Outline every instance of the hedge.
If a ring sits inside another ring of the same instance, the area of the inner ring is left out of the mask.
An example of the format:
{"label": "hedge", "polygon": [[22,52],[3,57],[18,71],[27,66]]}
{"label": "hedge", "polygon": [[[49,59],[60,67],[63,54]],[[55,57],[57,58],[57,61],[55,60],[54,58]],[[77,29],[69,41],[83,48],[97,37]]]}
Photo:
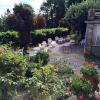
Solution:
{"label": "hedge", "polygon": [[[60,36],[58,37],[65,36],[68,34],[68,29],[66,28],[52,28],[50,29],[45,29],[35,30],[32,32],[31,33],[31,39],[32,41],[31,42],[36,45],[36,44],[40,43],[45,40],[45,41],[49,38],[50,38],[54,39],[56,35],[57,36]],[[0,32],[0,41],[3,45],[4,44],[8,43],[12,41],[15,45],[19,45],[19,33],[15,31],[8,31],[6,32]]]}
{"label": "hedge", "polygon": [[32,42],[35,44],[35,43],[38,44],[36,43],[41,43],[43,41],[47,41],[48,37],[49,38],[55,39],[56,36],[60,37],[68,35],[68,28],[53,28],[49,29],[44,29],[36,30],[32,32],[31,33]]}
{"label": "hedge", "polygon": [[17,43],[19,38],[19,33],[15,31],[9,31],[5,32],[0,32],[0,41],[3,45],[4,44],[8,43],[12,41],[13,43]]}

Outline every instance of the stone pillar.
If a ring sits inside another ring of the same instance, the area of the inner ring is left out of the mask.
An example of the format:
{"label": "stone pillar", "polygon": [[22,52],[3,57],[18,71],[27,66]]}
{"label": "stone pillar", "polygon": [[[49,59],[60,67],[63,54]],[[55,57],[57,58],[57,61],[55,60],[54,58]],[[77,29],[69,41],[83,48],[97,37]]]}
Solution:
{"label": "stone pillar", "polygon": [[87,23],[87,25],[85,37],[85,49],[84,47],[85,54],[91,54],[92,52],[92,43],[93,33],[93,29],[94,25],[89,23]]}

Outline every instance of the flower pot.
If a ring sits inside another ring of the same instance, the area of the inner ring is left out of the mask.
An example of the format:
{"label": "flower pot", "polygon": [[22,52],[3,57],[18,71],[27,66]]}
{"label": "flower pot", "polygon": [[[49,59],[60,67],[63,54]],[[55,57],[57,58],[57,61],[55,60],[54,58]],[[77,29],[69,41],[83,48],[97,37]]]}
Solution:
{"label": "flower pot", "polygon": [[100,100],[100,95],[97,94],[95,97],[95,100]]}
{"label": "flower pot", "polygon": [[97,90],[98,86],[98,83],[97,82],[93,82],[92,85],[93,85],[93,89],[94,91]]}
{"label": "flower pot", "polygon": [[77,96],[77,100],[86,100],[86,96]]}

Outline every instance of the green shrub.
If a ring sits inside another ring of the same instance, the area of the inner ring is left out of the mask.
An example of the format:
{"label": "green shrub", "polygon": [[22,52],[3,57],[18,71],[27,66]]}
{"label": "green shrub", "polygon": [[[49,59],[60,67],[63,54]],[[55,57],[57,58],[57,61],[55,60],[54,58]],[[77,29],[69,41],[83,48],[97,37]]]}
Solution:
{"label": "green shrub", "polygon": [[[36,97],[35,99],[36,96],[34,96],[36,94],[37,96],[37,98],[41,98],[38,100],[55,100],[58,98],[56,97],[63,96],[65,94],[64,90],[65,86],[63,80],[60,79],[56,74],[56,68],[52,65],[48,65],[44,66],[39,69],[37,69],[33,70],[33,76],[37,77],[40,81],[41,79],[41,84],[38,84],[39,87],[40,85],[40,89],[37,91],[38,90],[33,91],[33,94],[32,92],[34,99],[36,100]],[[37,95],[36,93],[37,92]]]}
{"label": "green shrub", "polygon": [[49,60],[49,56],[48,52],[40,51],[39,51],[34,58],[34,62],[37,63],[41,63],[41,65],[46,65],[47,64]]}
{"label": "green shrub", "polygon": [[[44,29],[36,30],[32,32],[31,33],[31,42],[35,44],[35,45],[42,42],[43,41],[48,39],[49,38],[55,39],[56,36],[66,36],[68,33],[68,29],[66,28],[53,28],[49,29]],[[19,37],[19,33],[15,31],[8,31],[6,32],[0,32],[0,41],[3,45],[4,44],[8,43],[12,41],[15,45],[18,45],[19,43],[19,39],[20,41]]]}
{"label": "green shrub", "polygon": [[97,70],[93,67],[82,67],[81,70],[82,73],[86,75],[93,76],[94,76],[98,74]]}
{"label": "green shrub", "polygon": [[92,92],[92,87],[90,82],[82,78],[78,78],[72,81],[72,89],[74,94],[78,96],[85,96]]}
{"label": "green shrub", "polygon": [[49,29],[44,29],[36,30],[32,32],[31,31],[31,36],[33,43],[40,43],[45,40],[45,41],[49,38],[55,39],[56,36],[59,36],[60,37],[68,35],[68,29],[66,28],[53,28]]}
{"label": "green shrub", "polygon": [[18,52],[17,51],[13,51],[8,48],[3,48],[3,46],[0,50],[0,73],[2,74],[11,73],[12,71],[19,75],[23,75],[26,67],[27,65],[27,59],[22,55]]}
{"label": "green shrub", "polygon": [[93,68],[95,67],[89,66],[91,67],[85,66],[81,68],[81,71],[83,75],[87,75],[92,77],[96,79],[98,82],[99,80],[99,78],[97,69]]}
{"label": "green shrub", "polygon": [[45,36],[51,34],[56,34],[56,35],[60,33],[61,35],[64,31],[64,33],[67,33],[68,29],[66,28],[52,28],[50,29],[45,29],[35,30],[35,34],[38,35],[44,35]]}
{"label": "green shrub", "polygon": [[88,14],[88,10],[92,8],[100,8],[100,0],[88,0],[84,1],[81,3],[71,5],[68,9],[67,8],[65,19],[66,17],[66,21],[68,25],[71,29],[73,31],[78,31],[83,34],[82,37],[84,37],[84,34],[86,30],[86,24],[84,23],[87,19]]}
{"label": "green shrub", "polygon": [[36,69],[40,69],[40,67],[42,67],[41,63],[31,63],[29,64],[28,65],[28,66],[27,70],[25,74],[26,78],[27,76],[28,78],[33,76],[32,73],[33,70]]}
{"label": "green shrub", "polygon": [[23,76],[19,76],[15,74],[17,73],[8,73],[5,75],[0,77],[0,99],[3,100],[3,99],[6,100],[12,100],[12,98],[15,94],[15,92],[19,92],[16,90],[20,89],[21,91],[21,89],[25,91],[25,89],[26,91],[27,89],[26,94],[28,90],[29,98],[31,97],[32,100],[57,100],[55,99],[59,96],[61,96],[65,95],[65,91],[64,90],[65,86],[63,80],[59,79],[55,72],[55,67],[51,65],[46,65],[48,66],[44,66],[39,69],[34,69],[32,73],[33,75],[33,77],[29,78]]}
{"label": "green shrub", "polygon": [[12,41],[12,42],[17,44],[19,37],[19,33],[15,31],[8,31],[6,32],[0,32],[0,42],[4,44],[8,43]]}
{"label": "green shrub", "polygon": [[[72,69],[67,61],[66,62],[60,61],[58,62],[56,62],[56,66],[58,69],[58,71],[57,72],[62,75],[66,75],[66,77],[71,76],[69,75],[74,75],[74,73],[73,69]],[[54,65],[55,65],[55,64],[54,63]]]}

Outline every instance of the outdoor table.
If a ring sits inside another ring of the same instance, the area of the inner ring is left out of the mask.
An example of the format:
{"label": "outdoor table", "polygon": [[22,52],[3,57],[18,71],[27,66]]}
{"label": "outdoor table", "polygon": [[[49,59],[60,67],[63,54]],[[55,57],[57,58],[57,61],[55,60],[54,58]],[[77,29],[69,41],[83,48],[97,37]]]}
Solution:
{"label": "outdoor table", "polygon": [[63,43],[63,38],[59,38],[58,43],[61,44]]}

